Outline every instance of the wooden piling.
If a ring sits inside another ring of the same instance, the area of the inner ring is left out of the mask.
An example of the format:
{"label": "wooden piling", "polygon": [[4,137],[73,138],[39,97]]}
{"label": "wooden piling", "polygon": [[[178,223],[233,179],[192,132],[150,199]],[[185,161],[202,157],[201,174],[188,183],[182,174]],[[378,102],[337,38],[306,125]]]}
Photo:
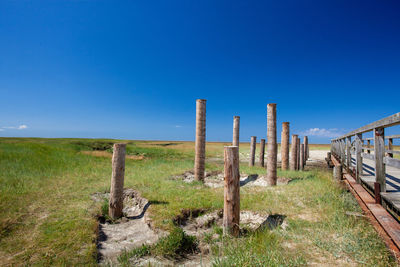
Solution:
{"label": "wooden piling", "polygon": [[251,136],[250,151],[250,155],[249,166],[254,166],[255,160],[256,143],[256,136]]}
{"label": "wooden piling", "polygon": [[297,145],[296,152],[297,152],[296,159],[296,170],[300,170],[300,138],[297,138],[296,145]]}
{"label": "wooden piling", "polygon": [[267,173],[266,180],[268,185],[276,185],[277,181],[277,142],[276,119],[276,104],[272,103],[267,105]]}
{"label": "wooden piling", "polygon": [[335,165],[333,169],[333,176],[336,181],[338,181],[342,180],[342,174],[343,176],[342,169],[342,165],[340,164],[336,165]]}
{"label": "wooden piling", "polygon": [[123,207],[123,190],[124,182],[125,162],[125,158],[126,144],[118,143],[119,144],[114,144],[113,148],[112,165],[112,172],[110,193],[109,206],[109,216],[113,219],[119,218],[124,214],[122,213]]}
{"label": "wooden piling", "polygon": [[282,161],[281,168],[283,170],[288,170],[289,166],[289,122],[283,122],[282,124],[281,143],[281,163]]}
{"label": "wooden piling", "polygon": [[196,104],[196,128],[195,151],[195,159],[194,170],[195,180],[200,181],[204,181],[205,163],[205,150],[206,142],[205,144],[206,138],[206,99],[197,99]]}
{"label": "wooden piling", "polygon": [[300,170],[304,170],[305,160],[305,146],[306,145],[302,144],[300,146],[300,162],[299,164]]}
{"label": "wooden piling", "polygon": [[306,162],[309,158],[309,151],[308,136],[304,136],[303,139],[304,149],[305,153],[305,157],[304,164],[306,164]]}
{"label": "wooden piling", "polygon": [[377,182],[380,184],[380,188],[381,192],[386,192],[386,170],[384,160],[384,153],[385,149],[384,144],[384,139],[385,133],[384,128],[375,128],[374,131],[374,148],[375,170],[375,182]]}
{"label": "wooden piling", "polygon": [[234,116],[233,125],[233,138],[232,145],[234,146],[238,146],[239,148],[239,139],[240,123],[240,116]]}
{"label": "wooden piling", "polygon": [[298,135],[293,134],[292,137],[291,145],[290,162],[290,170],[296,170],[297,164],[296,162],[297,158],[297,141]]}
{"label": "wooden piling", "polygon": [[240,209],[240,184],[239,161],[239,155],[237,146],[225,146],[224,149],[224,200],[223,223],[223,231],[224,235],[229,234],[236,237],[239,235]]}
{"label": "wooden piling", "polygon": [[260,144],[259,162],[259,165],[262,167],[264,167],[264,162],[265,146],[265,139],[261,139]]}

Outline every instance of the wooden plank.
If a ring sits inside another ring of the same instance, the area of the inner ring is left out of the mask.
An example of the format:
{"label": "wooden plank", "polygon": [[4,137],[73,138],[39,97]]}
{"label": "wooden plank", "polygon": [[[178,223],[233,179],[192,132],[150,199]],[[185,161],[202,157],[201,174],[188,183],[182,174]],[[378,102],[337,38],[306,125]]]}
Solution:
{"label": "wooden plank", "polygon": [[389,157],[384,157],[383,162],[388,166],[389,166],[393,167],[398,168],[400,169],[400,160]]}
{"label": "wooden plank", "polygon": [[366,146],[361,147],[366,150],[372,150],[372,151],[375,149],[370,147]]}
{"label": "wooden plank", "polygon": [[359,197],[385,231],[390,237],[396,247],[398,252],[400,245],[400,224],[380,205],[375,203],[375,201],[369,193],[359,184],[357,184],[353,177],[349,174],[345,174],[344,176]]}
{"label": "wooden plank", "polygon": [[400,154],[400,151],[396,150],[385,150],[387,153]]}
{"label": "wooden plank", "polygon": [[369,160],[374,160],[375,159],[373,154],[363,153],[361,153],[361,156],[364,158],[371,159]]}
{"label": "wooden plank", "polygon": [[375,181],[380,184],[380,188],[381,192],[386,192],[386,178],[385,165],[383,161],[385,151],[384,140],[384,128],[376,128],[374,131],[374,146],[375,154],[374,152],[375,160]]}
{"label": "wooden plank", "polygon": [[399,139],[400,137],[400,135],[389,135],[391,136],[386,136],[385,139]]}
{"label": "wooden plank", "polygon": [[346,137],[353,136],[358,133],[364,133],[379,128],[388,127],[400,124],[400,112],[397,113],[392,115],[374,122],[367,125],[359,128],[348,133],[336,139],[341,139]]}

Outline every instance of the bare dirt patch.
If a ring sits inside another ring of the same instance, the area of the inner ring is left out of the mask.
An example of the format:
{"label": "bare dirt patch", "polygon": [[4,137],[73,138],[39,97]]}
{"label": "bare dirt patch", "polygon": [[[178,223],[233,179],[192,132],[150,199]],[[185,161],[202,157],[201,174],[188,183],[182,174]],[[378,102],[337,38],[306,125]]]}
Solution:
{"label": "bare dirt patch", "polygon": [[[266,180],[266,176],[255,174],[241,174],[240,179],[240,186],[254,186],[267,187],[269,186]],[[222,171],[218,171],[205,172],[204,186],[205,185],[212,188],[218,188],[224,186],[224,175]],[[181,180],[187,183],[191,183],[195,181],[194,176],[194,171],[187,171],[182,174],[171,177],[175,180]],[[280,185],[285,185],[289,183],[291,179],[283,177],[278,177],[277,184]]]}
{"label": "bare dirt patch", "polygon": [[[112,222],[104,216],[99,216],[98,241],[97,245],[100,263],[107,263],[115,261],[118,255],[125,251],[128,251],[134,248],[139,247],[145,244],[150,245],[156,243],[160,237],[165,235],[166,233],[156,230],[152,227],[151,222],[146,212],[151,203],[146,199],[141,197],[139,193],[132,189],[124,189],[124,206],[123,210],[124,216],[120,219],[114,222]],[[99,202],[108,202],[109,197],[109,193],[96,193],[92,195],[92,200]]]}

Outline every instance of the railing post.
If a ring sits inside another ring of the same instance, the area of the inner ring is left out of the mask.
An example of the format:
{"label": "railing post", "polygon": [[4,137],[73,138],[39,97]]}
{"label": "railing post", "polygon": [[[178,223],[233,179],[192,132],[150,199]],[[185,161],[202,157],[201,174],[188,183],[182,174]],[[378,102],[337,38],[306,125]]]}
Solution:
{"label": "railing post", "polygon": [[347,169],[350,170],[352,165],[351,160],[351,137],[347,137],[346,140],[346,156],[347,154],[346,161]]}
{"label": "railing post", "polygon": [[[390,138],[388,140],[388,150],[393,150],[393,140],[394,139]],[[388,153],[388,156],[392,158],[393,158],[393,153]]]}
{"label": "railing post", "polygon": [[380,185],[380,191],[382,192],[386,192],[386,174],[384,161],[383,161],[385,153],[384,134],[384,128],[375,128],[374,131],[374,146],[375,168],[375,182],[379,183]]}
{"label": "railing post", "polygon": [[249,166],[254,166],[255,160],[256,143],[256,136],[251,136],[250,151],[250,155]]}
{"label": "railing post", "polygon": [[361,157],[362,149],[362,134],[360,133],[355,135],[355,145],[356,151],[355,149],[356,157],[356,179],[359,184],[360,182],[360,178],[362,174],[362,155]]}
{"label": "railing post", "polygon": [[[371,148],[370,147],[370,142],[371,144],[370,140],[367,140],[367,148]],[[368,149],[367,149],[367,153],[370,154],[370,150]]]}
{"label": "railing post", "polygon": [[342,139],[340,140],[341,156],[341,164],[344,165],[345,163],[345,144],[344,139]]}

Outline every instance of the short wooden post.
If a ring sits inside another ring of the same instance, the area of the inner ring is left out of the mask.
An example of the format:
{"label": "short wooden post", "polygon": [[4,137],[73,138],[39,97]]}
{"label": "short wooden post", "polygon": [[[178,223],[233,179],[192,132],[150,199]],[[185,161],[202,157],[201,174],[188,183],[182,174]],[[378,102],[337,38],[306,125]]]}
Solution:
{"label": "short wooden post", "polygon": [[283,122],[282,124],[281,143],[281,163],[282,161],[281,168],[283,170],[288,170],[289,166],[289,122]]}
{"label": "short wooden post", "polygon": [[267,105],[267,171],[266,180],[268,185],[276,185],[277,181],[277,142],[276,119],[276,104],[272,103]]}
{"label": "short wooden post", "polygon": [[240,117],[238,116],[234,116],[233,127],[233,140],[232,145],[234,146],[238,146],[239,148],[239,138],[240,122]]}
{"label": "short wooden post", "polygon": [[300,170],[300,138],[297,138],[296,145],[297,145],[296,152],[297,152],[296,159],[296,170]]}
{"label": "short wooden post", "polygon": [[[388,150],[393,150],[393,140],[394,139],[390,138],[388,140]],[[393,158],[393,153],[389,152],[388,154],[388,158],[389,157]]]}
{"label": "short wooden post", "polygon": [[123,188],[124,184],[125,162],[125,158],[126,144],[118,143],[119,144],[114,144],[113,148],[112,165],[112,171],[111,184],[109,204],[109,216],[113,219],[119,218],[124,214],[122,213],[123,207]]}
{"label": "short wooden post", "polygon": [[375,128],[374,131],[374,146],[375,168],[375,182],[377,182],[380,184],[380,188],[381,192],[386,192],[386,173],[384,161],[383,162],[384,157],[384,153],[385,149],[384,144],[384,128]]}
{"label": "short wooden post", "polygon": [[254,166],[255,160],[256,144],[256,136],[251,136],[250,149],[250,155],[249,166]]}
{"label": "short wooden post", "polygon": [[356,162],[356,180],[359,184],[362,173],[362,168],[363,166],[361,152],[362,154],[362,134],[356,134],[355,137],[355,144]]}
{"label": "short wooden post", "polygon": [[299,163],[300,170],[304,170],[305,154],[305,146],[306,145],[302,144],[300,146],[300,165]]}
{"label": "short wooden post", "polygon": [[205,163],[205,159],[206,137],[206,99],[197,99],[196,104],[196,128],[195,151],[195,159],[194,170],[195,180],[200,181],[204,181]]}
{"label": "short wooden post", "polygon": [[352,165],[351,158],[352,158],[351,151],[351,137],[347,137],[346,140],[346,166],[348,170],[350,170]]}
{"label": "short wooden post", "polygon": [[265,146],[265,139],[261,139],[260,144],[259,162],[259,165],[262,167],[264,167],[264,162]]}
{"label": "short wooden post", "polygon": [[223,234],[229,234],[236,237],[239,235],[240,209],[240,180],[239,165],[238,146],[225,146],[224,149],[224,200],[223,223]]}
{"label": "short wooden post", "polygon": [[339,165],[335,165],[333,169],[333,176],[336,181],[338,181],[342,180],[342,166],[340,163]]}
{"label": "short wooden post", "polygon": [[290,166],[290,170],[296,170],[297,164],[296,162],[297,158],[297,143],[298,135],[293,134],[292,137],[291,145]]}
{"label": "short wooden post", "polygon": [[309,158],[309,147],[308,140],[308,136],[304,136],[303,138],[303,142],[305,149],[304,147],[305,153],[305,159],[304,164],[306,164],[306,162]]}

